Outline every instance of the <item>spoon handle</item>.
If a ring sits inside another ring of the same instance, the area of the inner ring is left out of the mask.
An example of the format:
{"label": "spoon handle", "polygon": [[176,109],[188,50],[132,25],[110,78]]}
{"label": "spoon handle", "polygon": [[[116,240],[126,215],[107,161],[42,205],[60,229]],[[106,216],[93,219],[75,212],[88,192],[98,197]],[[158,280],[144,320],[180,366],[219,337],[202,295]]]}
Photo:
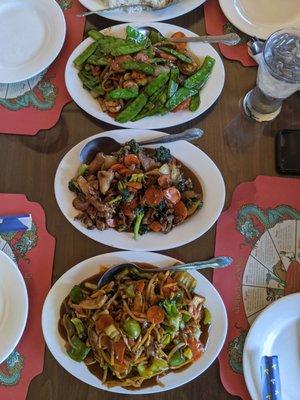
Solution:
{"label": "spoon handle", "polygon": [[202,136],[204,132],[201,129],[197,128],[190,128],[192,129],[188,129],[183,132],[175,134],[164,136],[159,137],[152,139],[144,141],[139,141],[140,145],[168,143],[180,140],[192,141],[193,140],[198,139]]}
{"label": "spoon handle", "polygon": [[180,271],[185,270],[199,270],[207,268],[219,269],[222,268],[229,266],[232,262],[233,261],[231,257],[230,257],[220,256],[222,257],[217,257],[209,259],[209,260],[190,263],[184,264],[180,264],[175,266],[169,267],[161,267],[161,270]]}
{"label": "spoon handle", "polygon": [[214,43],[222,43],[228,45],[235,45],[239,43],[241,39],[239,35],[235,33],[231,33],[229,34],[213,36],[209,36],[189,37],[174,39],[170,41],[176,43],[193,42],[197,42]]}

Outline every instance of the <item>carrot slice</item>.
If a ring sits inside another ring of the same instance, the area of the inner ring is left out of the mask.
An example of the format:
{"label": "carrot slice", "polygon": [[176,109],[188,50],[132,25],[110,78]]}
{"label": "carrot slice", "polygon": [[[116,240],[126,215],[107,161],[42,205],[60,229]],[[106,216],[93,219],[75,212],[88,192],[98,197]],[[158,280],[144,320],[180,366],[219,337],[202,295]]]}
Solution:
{"label": "carrot slice", "polygon": [[133,189],[138,190],[142,189],[142,183],[138,182],[129,182],[125,185],[128,187]]}
{"label": "carrot slice", "polygon": [[118,163],[117,164],[113,164],[109,169],[115,171],[120,171],[118,170],[123,169],[126,167],[122,164]]}
{"label": "carrot slice", "polygon": [[153,221],[149,226],[150,229],[155,232],[160,232],[162,229],[162,225],[157,221]]}
{"label": "carrot slice", "polygon": [[163,174],[165,175],[161,175],[158,179],[158,182],[159,186],[165,189],[169,187],[171,184],[171,178],[169,174]]}
{"label": "carrot slice", "polygon": [[161,201],[163,199],[164,195],[163,191],[159,188],[153,187],[151,187],[147,189],[145,193],[145,200],[148,205],[153,207],[158,205]]}
{"label": "carrot slice", "polygon": [[168,277],[162,289],[162,291],[165,297],[168,298],[170,297],[173,292],[177,292],[178,290],[177,282],[171,277]]}
{"label": "carrot slice", "polygon": [[145,284],[145,282],[143,281],[138,281],[135,283],[135,287],[136,291],[140,292],[140,293],[144,290]]}
{"label": "carrot slice", "polygon": [[129,155],[125,155],[124,160],[124,162],[125,166],[130,167],[128,166],[135,165],[139,165],[140,163],[140,161],[138,157],[134,154],[127,154]]}
{"label": "carrot slice", "polygon": [[[187,36],[182,32],[178,31],[179,32],[175,32],[171,37],[171,39],[183,38]],[[183,43],[176,43],[175,46],[178,50],[185,50],[187,46],[187,43],[185,42]]]}
{"label": "carrot slice", "polygon": [[114,322],[113,318],[110,315],[106,314],[102,314],[104,315],[100,315],[98,319],[96,320],[95,325],[97,333],[99,333],[103,331],[106,328],[114,323]]}
{"label": "carrot slice", "polygon": [[163,322],[164,320],[164,312],[162,308],[158,306],[151,306],[147,311],[147,317],[148,321],[154,324],[159,324]]}
{"label": "carrot slice", "polygon": [[187,342],[192,351],[193,355],[193,359],[195,360],[199,359],[203,352],[203,344],[195,339],[188,339]]}
{"label": "carrot slice", "polygon": [[173,204],[175,205],[176,204],[180,201],[181,197],[181,195],[177,188],[175,188],[174,186],[169,188],[163,191],[164,197],[168,200]]}
{"label": "carrot slice", "polygon": [[115,361],[120,364],[123,364],[124,362],[124,356],[126,347],[124,341],[121,339],[116,342],[113,343],[114,352],[115,354]]}
{"label": "carrot slice", "polygon": [[189,107],[189,103],[190,105],[191,98],[189,97],[172,110],[172,112],[177,112],[188,109]]}
{"label": "carrot slice", "polygon": [[187,218],[188,214],[187,208],[186,208],[185,204],[181,201],[179,201],[174,207],[174,214],[179,217],[183,220]]}

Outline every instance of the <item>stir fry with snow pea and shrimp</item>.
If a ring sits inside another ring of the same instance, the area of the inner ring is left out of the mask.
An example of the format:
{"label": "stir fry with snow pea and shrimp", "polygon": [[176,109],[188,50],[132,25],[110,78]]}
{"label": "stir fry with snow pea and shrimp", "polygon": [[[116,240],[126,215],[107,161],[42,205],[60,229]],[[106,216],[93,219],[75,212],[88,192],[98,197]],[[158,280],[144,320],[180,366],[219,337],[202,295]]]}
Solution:
{"label": "stir fry with snow pea and shrimp", "polygon": [[205,306],[205,298],[194,293],[197,282],[193,276],[186,272],[159,272],[158,268],[151,272],[141,271],[135,268],[122,270],[111,282],[98,289],[96,284],[101,274],[96,275],[74,287],[62,304],[59,325],[59,330],[66,343],[67,354],[74,360],[85,363],[91,372],[109,387],[120,386],[127,388],[139,388],[149,384],[161,384],[159,378],[170,372],[190,365],[200,357],[205,350],[211,319],[210,311]]}
{"label": "stir fry with snow pea and shrimp", "polygon": [[[89,32],[89,36],[94,40],[74,61],[74,66],[79,70],[78,75],[85,89],[89,90],[92,96],[99,101],[101,109],[120,123],[139,120],[146,117],[184,110],[196,111],[200,104],[200,92],[211,74],[215,61],[212,57],[206,56],[202,64],[186,48],[186,43],[174,43],[153,30],[148,38],[132,27],[126,26],[126,39],[113,37],[94,30]],[[181,32],[176,32],[170,39],[186,36]]]}
{"label": "stir fry with snow pea and shrimp", "polygon": [[95,229],[104,230],[108,228],[113,228],[120,232],[132,232],[135,239],[140,235],[150,232],[157,232],[168,233],[173,228],[192,216],[203,205],[202,198],[202,188],[196,176],[171,155],[170,150],[162,146],[155,149],[143,148],[134,140],[130,140],[117,152],[110,154],[98,153],[89,165],[81,165],[76,176],[69,182],[69,189],[77,194],[73,201],[73,207],[81,212],[74,218],[79,221],[88,229]]}

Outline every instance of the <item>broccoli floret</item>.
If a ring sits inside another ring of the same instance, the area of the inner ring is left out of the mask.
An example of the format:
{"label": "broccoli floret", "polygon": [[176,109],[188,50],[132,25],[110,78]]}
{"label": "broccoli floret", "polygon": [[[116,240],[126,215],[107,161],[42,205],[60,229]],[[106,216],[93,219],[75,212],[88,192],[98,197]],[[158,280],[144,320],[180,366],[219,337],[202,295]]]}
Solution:
{"label": "broccoli floret", "polygon": [[122,189],[121,195],[122,193],[122,198],[123,202],[128,202],[130,200],[131,196],[131,193],[130,192],[126,187],[123,191]]}
{"label": "broccoli floret", "polygon": [[140,147],[138,143],[133,139],[130,140],[130,141],[126,143],[126,146],[129,146],[130,148],[131,153],[138,154],[140,150]]}
{"label": "broccoli floret", "polygon": [[181,192],[184,192],[186,188],[185,186],[185,182],[184,179],[183,179],[179,180],[179,181],[177,185],[177,189]]}
{"label": "broccoli floret", "polygon": [[71,179],[68,183],[68,189],[73,192],[77,194],[80,193],[80,189],[77,186],[74,180],[75,179]]}
{"label": "broccoli floret", "polygon": [[155,208],[157,212],[159,217],[162,216],[162,215],[164,212],[167,206],[167,204],[165,200],[162,200]]}
{"label": "broccoli floret", "polygon": [[146,224],[141,224],[139,231],[139,235],[143,235],[148,232],[149,232],[149,226]]}
{"label": "broccoli floret", "polygon": [[144,207],[137,207],[135,211],[135,215],[134,230],[134,239],[136,240],[138,239],[140,227],[142,223],[143,217],[144,219],[145,212]]}
{"label": "broccoli floret", "polygon": [[172,157],[170,150],[164,147],[165,146],[161,146],[155,150],[155,154],[154,156],[157,161],[163,163],[168,163]]}

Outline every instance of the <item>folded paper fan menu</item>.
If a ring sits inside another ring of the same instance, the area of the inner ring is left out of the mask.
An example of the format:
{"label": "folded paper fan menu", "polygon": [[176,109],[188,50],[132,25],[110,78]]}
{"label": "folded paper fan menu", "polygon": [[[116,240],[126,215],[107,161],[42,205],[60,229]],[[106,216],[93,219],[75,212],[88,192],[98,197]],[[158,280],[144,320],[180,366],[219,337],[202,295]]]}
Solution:
{"label": "folded paper fan menu", "polygon": [[247,332],[255,319],[270,303],[288,294],[300,292],[300,179],[259,176],[255,181],[240,184],[234,192],[230,208],[223,212],[218,222],[215,255],[224,255],[231,256],[234,260],[232,266],[226,269],[215,271],[213,281],[224,301],[228,313],[229,327],[227,338],[223,349],[219,357],[222,382],[227,391],[246,400],[250,400],[243,376],[242,360],[243,348]]}

